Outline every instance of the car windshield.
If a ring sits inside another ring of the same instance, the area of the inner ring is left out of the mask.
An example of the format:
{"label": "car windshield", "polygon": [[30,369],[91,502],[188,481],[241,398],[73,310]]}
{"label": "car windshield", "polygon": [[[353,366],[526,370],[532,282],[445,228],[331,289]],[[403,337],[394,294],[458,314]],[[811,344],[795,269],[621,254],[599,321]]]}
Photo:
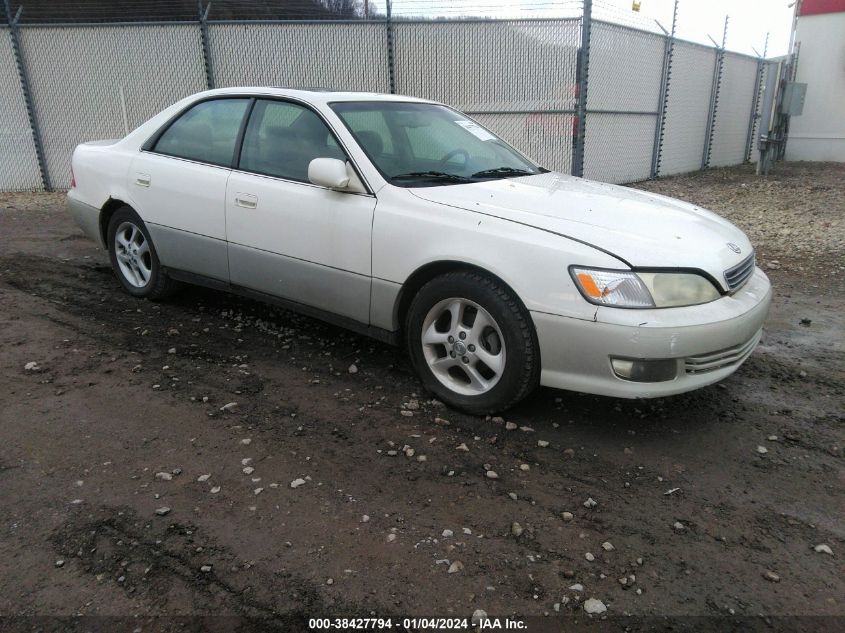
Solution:
{"label": "car windshield", "polygon": [[534,175],[548,171],[528,160],[490,131],[456,111],[442,105],[397,101],[371,101],[367,102],[339,102],[330,105],[384,177],[396,186],[407,187],[437,186],[469,183],[487,180]]}

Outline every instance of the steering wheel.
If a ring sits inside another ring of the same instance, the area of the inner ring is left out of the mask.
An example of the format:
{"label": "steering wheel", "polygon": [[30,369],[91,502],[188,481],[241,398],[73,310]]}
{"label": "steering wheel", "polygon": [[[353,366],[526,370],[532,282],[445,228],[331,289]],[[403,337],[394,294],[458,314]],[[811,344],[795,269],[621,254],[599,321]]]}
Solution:
{"label": "steering wheel", "polygon": [[468,153],[465,149],[459,148],[449,152],[442,158],[440,160],[438,164],[438,169],[444,168],[447,163],[453,158],[459,155],[464,155],[464,162],[465,166],[470,160],[470,157]]}

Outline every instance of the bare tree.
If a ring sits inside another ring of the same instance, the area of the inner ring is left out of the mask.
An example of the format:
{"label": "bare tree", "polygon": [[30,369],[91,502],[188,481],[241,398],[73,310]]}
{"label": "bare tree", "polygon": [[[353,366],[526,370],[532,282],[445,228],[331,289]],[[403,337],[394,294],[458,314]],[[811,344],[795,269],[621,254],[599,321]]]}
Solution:
{"label": "bare tree", "polygon": [[321,4],[332,14],[338,17],[349,18],[359,17],[361,14],[359,0],[320,0]]}

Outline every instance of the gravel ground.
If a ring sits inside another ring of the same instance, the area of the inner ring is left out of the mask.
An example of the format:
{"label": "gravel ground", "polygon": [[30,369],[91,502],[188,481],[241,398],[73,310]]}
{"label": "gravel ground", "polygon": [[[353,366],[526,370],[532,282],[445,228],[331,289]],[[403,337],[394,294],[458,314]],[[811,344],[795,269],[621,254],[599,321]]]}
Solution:
{"label": "gravel ground", "polygon": [[[758,180],[746,166],[636,185],[687,199],[723,213],[751,234],[777,291],[763,342],[735,375],[721,384],[673,398],[634,402],[542,389],[502,419],[479,419],[448,410],[423,393],[402,351],[289,312],[208,290],[187,289],[166,304],[138,301],[121,292],[106,260],[63,213],[61,194],[0,194],[0,522],[0,615],[60,617],[37,621],[42,630],[304,630],[313,615],[433,615],[468,618],[479,608],[494,616],[536,616],[530,630],[575,630],[592,618],[607,617],[605,630],[842,630],[845,625],[843,418],[845,407],[843,280],[843,165],[778,164],[770,177]],[[195,623],[157,618],[189,615],[234,616]],[[36,620],[3,621],[31,631]],[[607,608],[606,614],[586,615],[598,602]]]}

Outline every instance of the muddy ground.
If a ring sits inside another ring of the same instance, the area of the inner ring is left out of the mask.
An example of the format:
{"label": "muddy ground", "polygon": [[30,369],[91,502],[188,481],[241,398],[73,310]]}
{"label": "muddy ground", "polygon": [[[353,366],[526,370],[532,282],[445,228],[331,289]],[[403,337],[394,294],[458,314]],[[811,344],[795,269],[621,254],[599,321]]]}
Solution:
{"label": "muddy ground", "polygon": [[[679,397],[636,402],[542,389],[500,420],[476,418],[451,411],[424,394],[402,351],[308,318],[222,293],[190,287],[164,304],[135,300],[120,290],[103,254],[69,220],[60,194],[0,194],[0,614],[7,616],[125,616],[131,624],[153,616],[232,615],[242,620],[207,620],[197,631],[230,621],[254,630],[304,631],[312,615],[431,615],[468,617],[479,608],[491,615],[549,616],[547,622],[584,622],[584,599],[600,599],[616,631],[622,615],[683,617],[648,622],[680,627],[688,616],[717,616],[711,622],[778,626],[778,616],[839,616],[793,620],[787,629],[842,630],[845,625],[845,471],[843,467],[843,411],[845,407],[845,264],[842,240],[845,170],[842,165],[780,164],[763,180],[745,166],[648,183],[642,187],[686,198],[723,212],[760,242],[760,260],[777,287],[763,342],[742,368],[724,383]],[[68,629],[81,619],[3,621]],[[485,478],[485,465],[498,473],[498,480]],[[525,428],[506,431],[505,419]],[[646,620],[627,620],[633,631]]]}

